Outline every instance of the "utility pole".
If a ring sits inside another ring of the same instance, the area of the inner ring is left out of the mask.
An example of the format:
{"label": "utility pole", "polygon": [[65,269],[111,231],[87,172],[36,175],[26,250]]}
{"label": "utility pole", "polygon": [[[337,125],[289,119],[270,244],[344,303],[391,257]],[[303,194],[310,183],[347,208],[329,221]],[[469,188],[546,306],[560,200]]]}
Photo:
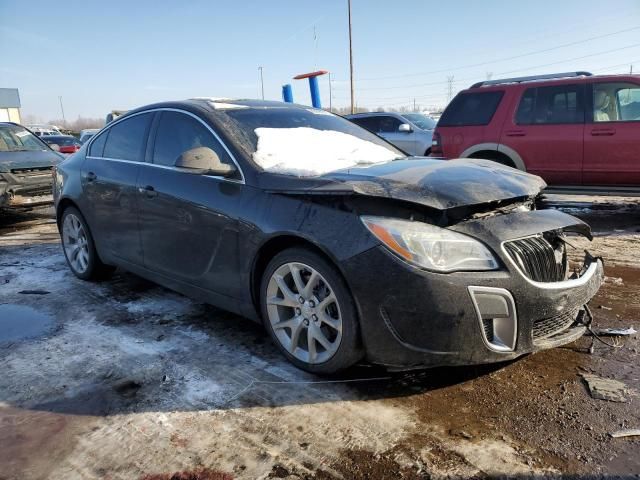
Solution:
{"label": "utility pole", "polygon": [[258,69],[260,72],[261,89],[261,93],[262,99],[263,101],[265,99],[264,95],[264,91],[263,72],[263,67],[259,65]]}
{"label": "utility pole", "polygon": [[350,86],[351,114],[355,113],[354,89],[353,72],[353,66],[352,43],[352,33],[351,10],[351,0],[348,0],[348,20],[349,42],[349,51],[350,73]]}
{"label": "utility pole", "polygon": [[62,97],[63,96],[59,96],[59,101],[61,109],[63,122],[63,123],[66,128],[66,120],[63,106]]}
{"label": "utility pole", "polygon": [[413,102],[413,111],[416,112],[416,101],[414,97]]}
{"label": "utility pole", "polygon": [[630,74],[633,74],[633,65],[630,65]]}

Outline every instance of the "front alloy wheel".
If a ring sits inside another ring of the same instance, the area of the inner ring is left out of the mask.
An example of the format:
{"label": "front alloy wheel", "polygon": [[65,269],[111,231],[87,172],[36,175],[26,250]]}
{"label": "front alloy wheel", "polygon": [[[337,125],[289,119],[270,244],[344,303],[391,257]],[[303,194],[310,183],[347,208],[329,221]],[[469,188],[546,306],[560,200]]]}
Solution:
{"label": "front alloy wheel", "polygon": [[293,363],[307,370],[320,373],[330,373],[349,366],[359,359],[361,355],[358,345],[357,324],[353,302],[350,295],[337,271],[321,257],[312,252],[301,249],[291,249],[281,253],[270,263],[263,280],[262,298],[263,310],[267,327],[280,348]]}

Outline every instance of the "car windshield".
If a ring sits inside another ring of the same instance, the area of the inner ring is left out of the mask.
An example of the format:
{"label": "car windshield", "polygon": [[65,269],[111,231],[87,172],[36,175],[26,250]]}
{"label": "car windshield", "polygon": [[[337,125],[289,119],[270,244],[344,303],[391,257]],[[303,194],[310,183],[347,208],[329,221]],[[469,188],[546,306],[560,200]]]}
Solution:
{"label": "car windshield", "polygon": [[414,124],[421,129],[426,130],[433,130],[435,127],[437,122],[429,116],[423,114],[417,113],[410,113],[408,114],[404,114],[401,116],[410,121]]}
{"label": "car windshield", "polygon": [[47,150],[46,145],[34,135],[24,128],[17,125],[0,125],[0,151],[8,152],[15,151],[38,151]]}
{"label": "car windshield", "polygon": [[239,108],[227,111],[228,115],[234,119],[251,143],[253,161],[263,169],[272,172],[300,176],[315,176],[337,170],[386,162],[405,157],[403,153],[379,137],[343,118],[318,109],[290,108]]}

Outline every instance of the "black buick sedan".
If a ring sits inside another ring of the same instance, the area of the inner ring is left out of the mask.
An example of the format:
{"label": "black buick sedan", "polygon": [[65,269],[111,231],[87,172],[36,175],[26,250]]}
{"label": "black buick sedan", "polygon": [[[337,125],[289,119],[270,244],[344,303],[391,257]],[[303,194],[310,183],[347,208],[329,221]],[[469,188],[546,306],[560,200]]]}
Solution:
{"label": "black buick sedan", "polygon": [[538,177],[485,160],[467,159],[449,161],[407,156],[385,141],[341,117],[303,106],[274,102],[204,98],[151,105],[129,112],[108,125],[57,168],[54,185],[57,219],[67,263],[75,275],[83,279],[97,279],[120,267],[177,291],[263,323],[284,355],[300,368],[319,373],[335,372],[362,360],[399,368],[498,362],[580,338],[591,319],[586,306],[603,281],[602,261],[587,254],[582,264],[569,269],[565,238],[570,235],[592,235],[586,223],[556,210],[535,210],[535,199],[546,184]]}

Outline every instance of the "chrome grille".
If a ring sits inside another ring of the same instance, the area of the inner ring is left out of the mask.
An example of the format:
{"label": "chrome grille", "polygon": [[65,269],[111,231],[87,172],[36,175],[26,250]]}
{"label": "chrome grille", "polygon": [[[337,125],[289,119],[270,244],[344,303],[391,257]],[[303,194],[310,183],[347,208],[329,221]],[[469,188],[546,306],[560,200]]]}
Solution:
{"label": "chrome grille", "polygon": [[551,336],[564,330],[574,323],[578,315],[579,309],[574,309],[553,317],[548,318],[535,321],[533,325],[532,334],[534,340],[545,338]]}
{"label": "chrome grille", "polygon": [[527,277],[534,281],[543,282],[553,282],[565,280],[567,268],[566,252],[564,243],[557,234],[550,232],[542,235],[534,236],[506,242],[504,248],[511,258]]}

